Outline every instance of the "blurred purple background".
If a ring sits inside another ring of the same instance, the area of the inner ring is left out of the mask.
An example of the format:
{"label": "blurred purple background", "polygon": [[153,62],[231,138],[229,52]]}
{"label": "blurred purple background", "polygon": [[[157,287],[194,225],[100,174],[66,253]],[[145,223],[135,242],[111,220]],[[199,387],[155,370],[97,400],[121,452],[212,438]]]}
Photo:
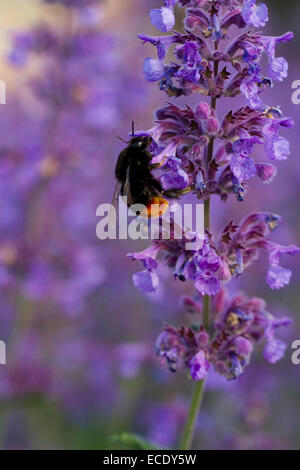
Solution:
{"label": "blurred purple background", "polygon": [[[96,208],[100,203],[110,203],[115,188],[114,169],[117,157],[123,145],[115,136],[127,137],[133,119],[138,130],[152,127],[154,110],[166,100],[155,84],[146,83],[141,72],[144,58],[153,54],[151,47],[141,45],[136,36],[141,33],[156,34],[149,20],[149,10],[162,3],[155,0],[104,0],[81,2],[78,8],[59,5],[53,1],[17,0],[14,5],[1,5],[2,45],[1,76],[7,86],[7,105],[0,105],[0,337],[7,345],[7,365],[0,365],[0,445],[2,449],[105,449],[119,446],[110,440],[111,435],[124,431],[136,431],[163,446],[175,447],[185,419],[192,384],[183,373],[174,376],[161,368],[153,352],[153,344],[163,321],[179,324],[183,314],[179,301],[181,294],[189,292],[189,286],[173,282],[167,273],[155,296],[145,296],[134,288],[131,277],[136,267],[125,254],[147,244],[128,241],[101,241],[96,238]],[[290,286],[281,291],[270,291],[264,282],[266,260],[262,259],[232,286],[233,291],[246,288],[247,294],[266,298],[273,314],[293,316],[294,322],[284,334],[289,347],[285,359],[273,366],[267,364],[258,351],[242,379],[230,384],[212,375],[209,379],[202,412],[199,417],[194,445],[201,449],[298,449],[300,437],[299,423],[300,367],[292,365],[290,344],[300,337],[299,294],[300,272],[298,258],[289,262],[295,272]],[[300,44],[298,22],[300,7],[297,1],[266,1],[270,10],[269,34],[279,34],[291,29],[296,36],[292,44],[283,47],[290,64],[289,78],[269,91],[271,101],[297,122],[290,134],[293,154],[287,162],[278,162],[278,176],[270,187],[254,181],[244,203],[238,203],[233,197],[225,208],[218,200],[213,203],[213,226],[216,231],[231,217],[240,220],[249,210],[262,209],[282,214],[284,222],[276,235],[282,243],[300,243],[300,223],[298,203],[300,197],[298,149],[300,145],[299,122],[300,107],[291,103],[292,82],[300,78],[298,55]],[[179,103],[196,101],[184,98]]]}

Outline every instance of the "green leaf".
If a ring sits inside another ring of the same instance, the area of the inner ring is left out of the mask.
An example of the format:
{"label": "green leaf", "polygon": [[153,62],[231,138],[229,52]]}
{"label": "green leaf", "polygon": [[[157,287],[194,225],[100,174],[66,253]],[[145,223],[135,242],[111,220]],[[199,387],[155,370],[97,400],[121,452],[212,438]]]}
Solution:
{"label": "green leaf", "polygon": [[161,450],[163,449],[159,447],[150,441],[147,440],[141,436],[131,433],[123,432],[123,433],[116,435],[112,436],[111,441],[117,444],[122,444],[131,449],[136,450]]}

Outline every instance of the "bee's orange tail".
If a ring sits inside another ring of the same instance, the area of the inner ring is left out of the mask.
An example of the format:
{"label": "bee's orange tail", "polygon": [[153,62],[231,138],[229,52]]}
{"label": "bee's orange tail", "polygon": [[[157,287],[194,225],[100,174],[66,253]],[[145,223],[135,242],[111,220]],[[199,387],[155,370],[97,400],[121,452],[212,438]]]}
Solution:
{"label": "bee's orange tail", "polygon": [[169,204],[167,200],[159,196],[152,198],[147,205],[147,207],[145,213],[141,213],[142,217],[149,218],[158,218],[162,215],[168,210]]}

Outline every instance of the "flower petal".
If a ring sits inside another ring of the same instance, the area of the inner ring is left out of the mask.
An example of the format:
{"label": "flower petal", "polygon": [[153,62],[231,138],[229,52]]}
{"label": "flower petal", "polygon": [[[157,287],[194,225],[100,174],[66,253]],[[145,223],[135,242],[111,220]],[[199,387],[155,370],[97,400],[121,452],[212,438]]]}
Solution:
{"label": "flower petal", "polygon": [[146,58],[144,62],[143,70],[143,74],[144,74],[146,79],[148,82],[152,82],[159,81],[163,76],[165,72],[165,68],[162,62],[159,60],[148,58]]}
{"label": "flower petal", "polygon": [[138,288],[142,291],[146,293],[154,293],[156,290],[159,284],[159,279],[155,271],[150,271],[146,270],[134,274],[133,276],[133,280],[134,286]]}
{"label": "flower petal", "polygon": [[174,27],[175,23],[175,17],[172,9],[170,8],[163,7],[160,9],[152,9],[150,12],[150,16],[151,22],[155,27],[163,32],[165,32],[169,31]]}
{"label": "flower petal", "polygon": [[266,281],[271,288],[272,289],[279,289],[289,284],[292,273],[291,270],[283,268],[279,266],[271,266],[268,271],[266,279]]}
{"label": "flower petal", "polygon": [[285,353],[286,349],[286,345],[283,341],[274,339],[272,339],[272,340],[268,342],[264,349],[263,354],[266,360],[273,364],[281,360]]}
{"label": "flower petal", "polygon": [[231,159],[230,166],[233,173],[239,181],[249,180],[251,178],[256,175],[256,168],[253,159],[250,157],[245,156],[241,155],[233,155]]}
{"label": "flower petal", "polygon": [[193,379],[198,381],[204,379],[207,374],[208,371],[210,366],[209,363],[206,358],[205,355],[204,351],[200,350],[195,356],[193,356],[189,363],[189,367],[191,375]]}

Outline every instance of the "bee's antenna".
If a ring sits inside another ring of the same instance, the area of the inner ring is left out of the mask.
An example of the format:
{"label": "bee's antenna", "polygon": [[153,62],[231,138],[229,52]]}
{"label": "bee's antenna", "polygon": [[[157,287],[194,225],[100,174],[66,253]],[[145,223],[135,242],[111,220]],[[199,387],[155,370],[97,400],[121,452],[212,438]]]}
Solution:
{"label": "bee's antenna", "polygon": [[129,142],[118,136],[115,137],[117,138],[123,142],[127,144],[129,143]]}
{"label": "bee's antenna", "polygon": [[132,122],[132,136],[136,135],[135,134],[135,124],[133,120]]}

